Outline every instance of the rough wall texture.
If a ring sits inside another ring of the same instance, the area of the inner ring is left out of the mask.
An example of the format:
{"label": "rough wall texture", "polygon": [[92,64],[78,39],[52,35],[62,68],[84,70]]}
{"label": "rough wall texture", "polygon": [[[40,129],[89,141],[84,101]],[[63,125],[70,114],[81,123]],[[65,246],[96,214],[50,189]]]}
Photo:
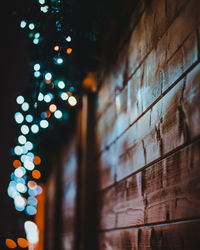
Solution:
{"label": "rough wall texture", "polygon": [[107,76],[100,88],[97,109],[96,130],[98,146],[98,155],[97,160],[99,180],[98,199],[99,225],[98,229],[99,249],[199,249],[200,241],[200,128],[200,80],[199,45],[200,2],[196,0],[153,0],[145,2],[141,0],[132,19],[132,34],[128,49],[128,53],[118,72]]}

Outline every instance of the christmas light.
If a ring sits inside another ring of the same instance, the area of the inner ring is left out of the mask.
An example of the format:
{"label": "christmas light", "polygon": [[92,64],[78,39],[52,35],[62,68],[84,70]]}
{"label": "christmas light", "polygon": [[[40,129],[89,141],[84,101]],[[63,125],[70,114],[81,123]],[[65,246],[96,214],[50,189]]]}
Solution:
{"label": "christmas light", "polygon": [[20,167],[16,169],[15,170],[14,172],[15,176],[20,178],[24,176],[26,173],[26,169],[25,168],[21,166],[22,167]]}
{"label": "christmas light", "polygon": [[71,54],[72,53],[72,49],[70,48],[69,47],[66,51],[67,54]]}
{"label": "christmas light", "polygon": [[54,114],[55,118],[57,119],[61,119],[62,117],[62,112],[60,110],[56,110]]}
{"label": "christmas light", "polygon": [[62,64],[63,63],[63,59],[61,58],[57,58],[56,61],[57,64]]}
{"label": "christmas light", "polygon": [[41,6],[40,9],[43,13],[47,13],[49,8],[46,4],[45,6]]}
{"label": "christmas light", "polygon": [[22,104],[24,101],[24,97],[23,96],[19,96],[16,98],[16,102],[19,104]]}
{"label": "christmas light", "polygon": [[34,38],[36,39],[33,39],[33,42],[36,46],[39,42],[39,39],[38,38]]}
{"label": "christmas light", "polygon": [[23,111],[28,111],[29,107],[29,104],[26,102],[24,102],[21,107]]}
{"label": "christmas light", "polygon": [[31,123],[33,120],[33,116],[29,114],[27,116],[26,114],[25,120],[29,123]]}
{"label": "christmas light", "polygon": [[25,148],[30,151],[31,150],[33,149],[33,143],[32,143],[28,141],[28,142],[25,143]]}
{"label": "christmas light", "polygon": [[31,127],[31,131],[35,134],[39,132],[39,126],[35,124],[34,123]]}
{"label": "christmas light", "polygon": [[49,126],[49,122],[46,120],[41,120],[40,123],[40,127],[43,128],[47,128]]}
{"label": "christmas light", "polygon": [[68,99],[68,94],[66,92],[62,92],[60,95],[62,100],[64,100],[64,101]]}
{"label": "christmas light", "polygon": [[39,0],[39,2],[41,5],[45,4],[45,0]]}
{"label": "christmas light", "polygon": [[20,24],[21,29],[22,28],[25,28],[27,23],[25,22],[27,21],[22,20]]}
{"label": "christmas light", "polygon": [[14,149],[15,154],[17,155],[21,155],[23,152],[22,147],[20,146],[16,146]]}
{"label": "christmas light", "polygon": [[26,142],[26,137],[22,135],[21,134],[18,138],[18,142],[21,144],[25,144]]}
{"label": "christmas light", "polygon": [[21,130],[21,132],[25,135],[29,133],[29,127],[26,125],[22,125]]}
{"label": "christmas light", "polygon": [[54,112],[56,111],[57,107],[55,104],[51,104],[49,107],[49,111],[53,113]]}
{"label": "christmas light", "polygon": [[34,36],[35,38],[39,38],[40,37],[40,33],[36,33]]}
{"label": "christmas light", "polygon": [[52,74],[48,72],[48,73],[45,74],[45,79],[48,81],[52,79]]}
{"label": "christmas light", "polygon": [[32,23],[29,24],[29,29],[32,30],[35,28],[35,25]]}
{"label": "christmas light", "polygon": [[38,101],[43,101],[44,97],[44,95],[40,92],[38,96]]}
{"label": "christmas light", "polygon": [[54,51],[59,51],[59,46],[57,45],[55,46],[54,47]]}
{"label": "christmas light", "polygon": [[64,89],[65,87],[65,83],[63,81],[59,81],[58,83],[58,87],[61,89]]}
{"label": "christmas light", "polygon": [[29,160],[25,160],[24,163],[24,167],[28,170],[33,170],[35,166],[33,162]]}
{"label": "christmas light", "polygon": [[35,71],[34,73],[34,77],[37,78],[41,76],[41,75],[40,71]]}
{"label": "christmas light", "polygon": [[71,106],[75,106],[77,103],[77,101],[75,97],[74,96],[70,96],[68,100],[68,101],[70,105]]}
{"label": "christmas light", "polygon": [[40,64],[36,63],[34,66],[34,70],[37,71],[41,70],[40,69]]}
{"label": "christmas light", "polygon": [[69,36],[67,36],[66,39],[67,42],[71,42],[71,37]]}
{"label": "christmas light", "polygon": [[24,121],[24,117],[20,112],[16,112],[18,113],[15,113],[14,118],[17,123],[20,124]]}

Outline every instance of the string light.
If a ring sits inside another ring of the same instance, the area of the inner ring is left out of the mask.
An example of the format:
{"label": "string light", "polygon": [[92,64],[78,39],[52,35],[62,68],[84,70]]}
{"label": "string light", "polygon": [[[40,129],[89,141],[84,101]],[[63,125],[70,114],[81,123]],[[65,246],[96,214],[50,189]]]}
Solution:
{"label": "string light", "polygon": [[27,23],[25,22],[27,21],[22,20],[20,24],[21,29],[22,28],[25,28]]}
{"label": "string light", "polygon": [[35,26],[33,23],[30,23],[29,25],[29,29],[32,30],[34,30]]}
{"label": "string light", "polygon": [[19,104],[22,104],[24,101],[24,97],[23,96],[19,96],[16,98],[16,102]]}
{"label": "string light", "polygon": [[67,54],[71,54],[72,53],[72,49],[71,48],[67,48],[66,52]]}
{"label": "string light", "polygon": [[65,83],[63,81],[59,81],[58,83],[58,87],[61,89],[64,89],[65,87]]}
{"label": "string light", "polygon": [[71,37],[69,36],[67,36],[66,39],[67,42],[71,42]]}
{"label": "string light", "polygon": [[75,97],[74,96],[70,96],[68,100],[68,102],[70,105],[71,106],[75,106],[77,103],[77,101]]}
{"label": "string light", "polygon": [[59,46],[57,45],[55,46],[54,47],[54,51],[59,51]]}

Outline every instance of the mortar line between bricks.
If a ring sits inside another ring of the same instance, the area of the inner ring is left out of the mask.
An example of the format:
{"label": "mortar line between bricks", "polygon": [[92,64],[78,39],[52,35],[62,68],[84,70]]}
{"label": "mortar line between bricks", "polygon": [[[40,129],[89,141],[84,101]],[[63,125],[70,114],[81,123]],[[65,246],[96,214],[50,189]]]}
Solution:
{"label": "mortar line between bricks", "polygon": [[158,158],[141,167],[137,170],[128,175],[121,179],[112,183],[111,185],[105,187],[105,188],[97,190],[96,192],[97,194],[106,192],[106,191],[110,189],[116,185],[135,175],[149,167],[150,167],[161,162],[168,157],[169,157],[181,150],[182,150],[187,147],[199,141],[200,141],[200,135],[199,135],[191,141],[188,141],[188,142],[181,145],[172,150]]}
{"label": "mortar line between bricks", "polygon": [[152,108],[156,105],[155,104],[159,102],[174,86],[180,81],[191,71],[200,63],[200,62],[199,58],[195,63],[190,66],[179,78],[164,91],[149,107],[140,115],[125,129],[111,142],[107,145],[101,150],[97,153],[97,157],[98,157],[105,151],[109,149],[112,145],[113,144],[124,134],[140,119]]}
{"label": "mortar line between bricks", "polygon": [[[127,82],[121,89],[120,94],[123,90],[127,85],[128,81],[130,81],[137,71],[142,65],[151,52],[153,51],[154,47],[152,47],[147,53],[141,61],[139,65],[136,68],[130,75],[127,80]],[[173,23],[176,19],[177,18],[178,18],[180,14],[187,5],[189,3],[185,3],[182,7],[178,12],[177,14],[168,25],[166,28],[166,29],[158,40],[156,44],[157,45],[158,43],[163,37]],[[103,114],[114,101],[114,99],[116,96],[116,94],[114,94],[112,98],[113,98],[113,100],[108,102],[102,112],[96,119],[95,123],[100,119]],[[194,29],[190,31],[190,32],[187,36],[182,42],[176,50],[170,57],[168,60],[169,61],[177,51],[181,48],[183,44],[188,38],[192,33],[193,32],[195,31],[196,27],[194,27]],[[145,7],[142,13],[143,14],[145,10]],[[139,18],[138,22],[140,20]],[[199,24],[198,22],[197,26]],[[198,58],[200,58],[199,56]],[[197,38],[198,40],[198,37]]]}
{"label": "mortar line between bricks", "polygon": [[151,223],[138,225],[132,226],[122,227],[107,229],[103,229],[98,232],[100,235],[100,233],[104,233],[114,231],[118,231],[132,229],[139,229],[157,227],[162,227],[172,225],[182,224],[186,223],[195,222],[200,222],[200,217],[194,217],[187,219],[188,218],[182,219],[172,220],[168,222],[167,221]]}

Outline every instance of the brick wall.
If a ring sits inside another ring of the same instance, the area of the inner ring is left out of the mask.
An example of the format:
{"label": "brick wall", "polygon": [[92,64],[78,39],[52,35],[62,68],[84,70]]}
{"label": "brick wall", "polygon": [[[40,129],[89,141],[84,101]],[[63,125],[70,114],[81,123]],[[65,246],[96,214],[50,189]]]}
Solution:
{"label": "brick wall", "polygon": [[95,125],[98,149],[96,166],[98,165],[99,186],[97,194],[99,219],[98,234],[100,249],[199,249],[200,241],[200,139],[200,81],[199,42],[200,2],[196,0],[159,0],[144,1],[140,0],[133,16],[131,26],[133,28],[128,47],[128,52],[117,72],[113,72],[106,76],[99,90],[96,112],[97,117]]}

